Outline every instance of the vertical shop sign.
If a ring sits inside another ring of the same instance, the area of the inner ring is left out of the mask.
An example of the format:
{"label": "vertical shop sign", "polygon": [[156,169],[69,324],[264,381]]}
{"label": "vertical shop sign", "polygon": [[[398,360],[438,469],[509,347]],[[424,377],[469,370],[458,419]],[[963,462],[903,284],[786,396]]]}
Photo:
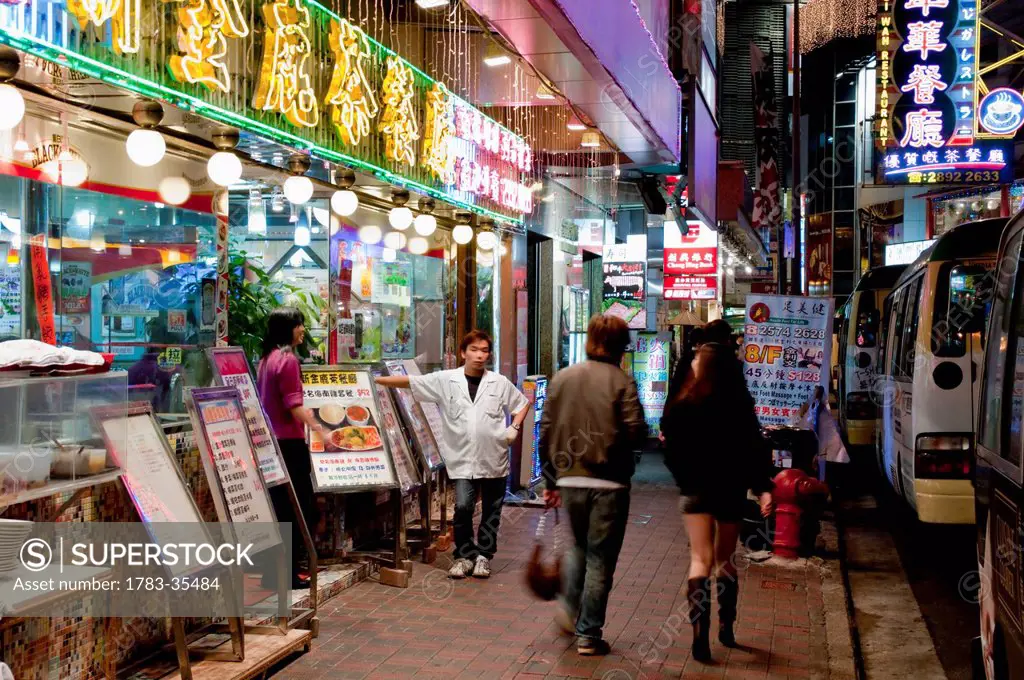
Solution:
{"label": "vertical shop sign", "polygon": [[243,349],[238,347],[214,348],[208,350],[215,377],[221,384],[237,388],[245,414],[251,441],[267,486],[275,486],[288,479],[276,442],[261,404],[250,370],[250,366]]}
{"label": "vertical shop sign", "polygon": [[976,130],[980,108],[977,102],[978,55],[976,48],[980,28],[978,0],[880,0],[878,10],[877,62],[879,107],[876,134],[883,155],[880,172],[883,181],[889,183],[928,184],[1013,182],[1012,144],[1004,140],[977,139]]}
{"label": "vertical shop sign", "polygon": [[398,484],[388,448],[381,434],[381,418],[370,373],[365,368],[355,369],[327,366],[303,367],[302,377],[304,402],[316,419],[329,432],[325,437],[315,431],[308,432],[314,483],[317,491],[349,491],[379,488],[395,488]]}
{"label": "vertical shop sign", "polygon": [[668,360],[671,337],[670,333],[641,333],[637,335],[632,361],[634,378],[636,382],[640,402],[643,409],[649,436],[656,437],[660,434],[660,423],[667,397],[668,383]]}
{"label": "vertical shop sign", "polygon": [[777,230],[782,217],[782,208],[779,196],[781,174],[778,163],[779,135],[774,68],[774,54],[771,50],[767,56],[752,40],[750,46],[754,115],[754,138],[757,162],[757,184],[754,194],[754,203],[751,226],[760,231],[763,241],[770,246],[778,241]]}
{"label": "vertical shop sign", "polygon": [[623,319],[631,329],[642,329],[646,327],[645,299],[646,285],[646,262],[610,262],[606,260],[603,263],[603,279],[602,312]]}
{"label": "vertical shop sign", "polygon": [[755,410],[762,425],[786,425],[804,402],[811,397],[816,386],[828,387],[831,346],[831,328],[833,313],[832,298],[765,295],[748,295],[744,331],[744,370],[748,387],[755,401]]}
{"label": "vertical shop sign", "polygon": [[92,274],[92,264],[88,262],[67,262],[62,265],[60,274],[61,288],[61,302],[60,306],[62,314],[77,314],[89,311]]}

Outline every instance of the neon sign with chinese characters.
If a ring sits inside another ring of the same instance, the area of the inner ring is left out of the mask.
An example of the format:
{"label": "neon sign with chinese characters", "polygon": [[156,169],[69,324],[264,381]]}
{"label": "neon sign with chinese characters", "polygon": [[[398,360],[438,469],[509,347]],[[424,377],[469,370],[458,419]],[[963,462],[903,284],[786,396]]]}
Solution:
{"label": "neon sign with chinese characters", "polygon": [[879,7],[878,61],[879,65],[879,123],[877,134],[882,153],[880,172],[883,181],[891,183],[982,183],[1012,180],[1012,149],[1005,144],[975,138],[977,60],[978,0],[881,0]]}
{"label": "neon sign with chinese characters", "polygon": [[[260,0],[254,4],[231,0],[182,0],[169,10],[165,3],[144,3],[139,0],[60,0],[12,5],[0,1],[0,42],[48,63],[53,63],[135,94],[164,101],[205,118],[284,145],[308,151],[315,158],[344,165],[515,228],[522,228],[524,211],[532,207],[532,198],[521,189],[532,184],[532,154],[524,139],[442,87],[434,79],[318,0]],[[141,49],[140,31],[153,26],[167,26],[169,40],[151,40]],[[471,112],[468,137],[456,132],[458,109]],[[456,158],[464,158],[479,166],[457,174]],[[82,30],[53,30],[54,22]]]}

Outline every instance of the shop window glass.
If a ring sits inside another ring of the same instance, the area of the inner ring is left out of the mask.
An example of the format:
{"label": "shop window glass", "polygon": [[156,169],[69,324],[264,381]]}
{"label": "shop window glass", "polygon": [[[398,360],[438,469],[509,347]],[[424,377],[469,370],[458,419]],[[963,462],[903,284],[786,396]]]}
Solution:
{"label": "shop window glass", "polygon": [[23,259],[28,251],[25,247],[23,235],[25,221],[22,212],[24,191],[28,182],[17,177],[0,176],[0,341],[26,337],[26,329],[24,325],[23,303],[29,269]]}
{"label": "shop window glass", "polygon": [[837,126],[844,126],[853,125],[855,121],[856,109],[856,104],[853,102],[849,102],[845,103],[836,103],[836,122]]}
{"label": "shop window glass", "polygon": [[[1024,394],[1024,343],[1020,343],[1022,318],[1020,307],[1022,298],[1021,288],[1024,284],[1024,280],[1019,273],[1019,254],[1021,246],[1021,231],[1006,245],[1003,261],[1008,263],[996,278],[995,294],[991,313],[992,345],[987,354],[983,392],[981,400],[981,428],[979,435],[981,444],[990,450],[1012,456],[1014,464],[1019,464],[1020,443],[1021,397],[1017,396],[1011,397],[1011,409],[1016,426],[1012,431],[1015,442],[1006,453],[1001,450],[1002,427],[1005,399],[1004,387],[1006,366],[1005,359],[1011,351],[1014,358],[1013,395]],[[1013,307],[1017,308],[1017,324],[1010,347],[1010,329]],[[1012,287],[1014,275],[1018,276],[1016,290]]]}
{"label": "shop window glass", "polygon": [[850,188],[836,188],[834,192],[834,209],[837,211],[851,211],[855,209],[855,201],[854,190],[851,186]]}
{"label": "shop window glass", "polygon": [[[834,230],[834,254],[833,267],[834,271],[849,271],[853,269],[854,260],[853,239],[853,228],[837,226]],[[833,217],[839,217],[842,213],[835,213]]]}

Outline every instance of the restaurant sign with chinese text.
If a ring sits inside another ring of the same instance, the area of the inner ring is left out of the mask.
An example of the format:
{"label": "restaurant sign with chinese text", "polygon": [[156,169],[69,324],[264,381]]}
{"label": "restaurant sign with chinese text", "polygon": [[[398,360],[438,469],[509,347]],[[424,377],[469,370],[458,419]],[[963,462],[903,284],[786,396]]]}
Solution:
{"label": "restaurant sign with chinese text", "polygon": [[718,290],[718,233],[699,221],[688,221],[687,233],[683,236],[676,222],[667,221],[664,225],[664,281],[663,296],[666,300],[675,299],[683,300],[716,299]]}
{"label": "restaurant sign with chinese text", "polygon": [[523,138],[485,115],[330,8],[310,0],[243,1],[199,0],[188,3],[150,3],[92,0],[58,0],[52,3],[0,4],[0,41],[27,53],[138,94],[166,101],[202,116],[354,168],[506,223],[518,223],[533,209],[529,177],[533,164],[532,151]]}
{"label": "restaurant sign with chinese text", "polygon": [[978,135],[977,102],[979,8],[977,0],[880,0],[878,10],[877,60],[878,108],[876,136],[881,153],[880,182],[895,184],[972,184],[1013,182],[1013,141],[983,138]]}

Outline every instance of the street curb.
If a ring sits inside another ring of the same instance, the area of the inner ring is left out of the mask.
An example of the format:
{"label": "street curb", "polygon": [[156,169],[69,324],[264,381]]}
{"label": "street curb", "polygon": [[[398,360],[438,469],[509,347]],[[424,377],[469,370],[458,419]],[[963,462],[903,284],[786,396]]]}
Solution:
{"label": "street curb", "polygon": [[825,677],[831,680],[864,680],[865,676],[859,648],[859,638],[852,608],[852,596],[846,569],[845,543],[842,536],[841,524],[837,512],[831,520],[822,517],[819,538],[823,548],[822,566],[820,570],[826,639],[827,667]]}

